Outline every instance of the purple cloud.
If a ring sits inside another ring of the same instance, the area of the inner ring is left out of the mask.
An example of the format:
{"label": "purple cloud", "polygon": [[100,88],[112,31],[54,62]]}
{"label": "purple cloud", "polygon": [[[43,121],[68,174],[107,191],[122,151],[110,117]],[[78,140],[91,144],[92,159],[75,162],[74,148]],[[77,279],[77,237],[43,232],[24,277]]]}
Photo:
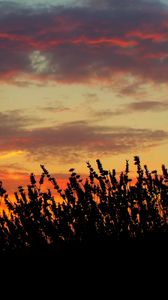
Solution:
{"label": "purple cloud", "polygon": [[47,10],[42,8],[38,10],[30,7],[26,7],[19,5],[0,4],[1,11],[0,22],[0,57],[1,61],[0,72],[0,80],[9,82],[18,83],[18,77],[25,75],[33,79],[37,79],[40,81],[50,80],[69,83],[70,82],[89,82],[95,80],[101,80],[108,81],[120,74],[124,74],[131,75],[148,82],[153,81],[157,83],[168,81],[167,71],[168,49],[168,8],[158,1],[126,0],[123,6],[123,1],[117,0],[110,0],[108,1],[101,1],[95,6],[95,1],[89,1],[88,5],[77,7],[69,7],[53,6]]}
{"label": "purple cloud", "polygon": [[103,118],[116,116],[128,114],[133,113],[137,113],[135,112],[142,113],[147,111],[154,112],[163,112],[167,110],[168,110],[168,102],[154,101],[141,101],[137,102],[132,102],[123,106],[122,106],[115,110],[109,110],[111,109],[93,111],[92,110],[91,115],[99,120],[99,118]]}
{"label": "purple cloud", "polygon": [[[152,146],[156,146],[163,142],[168,140],[168,133],[163,130],[137,129],[127,127],[103,126],[94,125],[88,122],[84,121],[65,123],[60,124],[53,127],[34,128],[30,130],[28,126],[30,120],[26,117],[22,116],[18,119],[18,115],[5,114],[5,116],[1,115],[3,119],[3,123],[1,123],[0,134],[0,145],[1,151],[10,151],[21,150],[25,151],[34,159],[42,160],[47,157],[58,159],[64,159],[64,164],[66,160],[72,162],[86,154],[95,156],[97,155],[126,153],[130,151],[136,151],[136,149],[150,148]],[[12,117],[13,122],[9,122],[9,117]]]}

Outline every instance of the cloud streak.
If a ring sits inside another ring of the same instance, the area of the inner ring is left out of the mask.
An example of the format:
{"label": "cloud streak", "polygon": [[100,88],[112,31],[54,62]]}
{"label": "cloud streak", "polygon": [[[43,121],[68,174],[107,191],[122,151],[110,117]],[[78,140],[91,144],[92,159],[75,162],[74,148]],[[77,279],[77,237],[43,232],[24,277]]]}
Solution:
{"label": "cloud streak", "polygon": [[61,103],[57,104],[59,105],[51,106],[49,105],[41,108],[41,110],[46,112],[49,113],[54,113],[52,114],[58,113],[62,113],[71,111],[71,110],[70,108],[65,106]]}
{"label": "cloud streak", "polygon": [[122,106],[115,110],[111,110],[109,109],[97,111],[92,110],[91,112],[91,116],[99,119],[99,118],[103,117],[102,118],[117,116],[124,115],[132,113],[141,113],[148,112],[153,113],[151,112],[159,113],[168,110],[168,102],[154,101],[141,101],[137,102],[132,102],[123,106]]}
{"label": "cloud streak", "polygon": [[76,82],[91,82],[97,80],[112,81],[118,74],[131,75],[140,79],[138,80],[153,81],[159,83],[168,81],[167,73],[168,51],[168,7],[156,1],[126,0],[124,6],[121,0],[98,1],[90,1],[85,5],[79,7],[75,6],[70,7],[52,6],[47,9],[28,7],[17,4],[0,4],[1,13],[0,20],[0,57],[1,61],[0,72],[0,80],[7,82],[19,82],[17,78],[26,76],[34,80],[45,81],[51,80],[57,82],[67,83]]}
{"label": "cloud streak", "polygon": [[19,121],[17,116],[13,116],[14,127],[12,121],[9,125],[8,116],[5,116],[1,125],[0,136],[0,145],[1,151],[23,151],[33,159],[42,160],[47,157],[58,159],[64,159],[63,162],[72,162],[86,154],[90,156],[114,154],[127,153],[130,151],[134,151],[159,145],[159,144],[168,140],[168,133],[163,130],[137,129],[127,127],[105,126],[99,126],[85,121],[67,122],[51,127],[47,127],[39,128],[35,127],[32,129],[27,128],[28,118],[21,115]]}

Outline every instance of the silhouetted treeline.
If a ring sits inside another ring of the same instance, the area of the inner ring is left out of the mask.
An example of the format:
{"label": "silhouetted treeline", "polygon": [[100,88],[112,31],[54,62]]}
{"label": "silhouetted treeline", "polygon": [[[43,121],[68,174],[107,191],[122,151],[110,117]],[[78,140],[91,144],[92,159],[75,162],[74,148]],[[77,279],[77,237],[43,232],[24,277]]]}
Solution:
{"label": "silhouetted treeline", "polygon": [[[83,179],[76,173],[74,169],[70,169],[69,181],[67,182],[67,186],[63,191],[59,186],[56,179],[50,175],[46,168],[41,164],[42,174],[38,182],[33,173],[30,176],[30,184],[25,188],[20,185],[15,193],[16,202],[11,202],[8,198],[8,194],[0,183],[0,196],[4,201],[6,205],[6,209],[2,213],[0,217],[0,249],[1,253],[40,253],[44,252],[51,253],[63,253],[67,247],[73,251],[77,249],[95,249],[95,245],[107,245],[106,250],[110,244],[115,250],[115,245],[119,243],[127,245],[136,241],[140,243],[145,241],[150,243],[155,242],[160,243],[168,241],[168,173],[166,167],[162,164],[162,174],[159,176],[156,170],[150,172],[146,165],[142,167],[138,156],[134,156],[134,162],[137,168],[137,177],[136,181],[133,185],[129,176],[129,163],[127,160],[125,169],[118,177],[114,169],[110,171],[104,170],[100,160],[97,160],[97,170],[96,172],[88,161],[87,164],[89,174],[87,179]],[[54,190],[56,190],[62,202],[58,201],[52,196],[52,189],[43,192],[42,187],[46,179],[51,182]]]}

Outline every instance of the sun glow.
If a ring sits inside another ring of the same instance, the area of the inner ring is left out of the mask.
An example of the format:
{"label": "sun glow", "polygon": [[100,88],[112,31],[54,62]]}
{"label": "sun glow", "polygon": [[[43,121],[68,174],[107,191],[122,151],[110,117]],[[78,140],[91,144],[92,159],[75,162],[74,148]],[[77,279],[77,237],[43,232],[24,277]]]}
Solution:
{"label": "sun glow", "polygon": [[19,150],[17,151],[3,152],[0,153],[0,160],[11,158],[16,156],[24,154],[24,151]]}

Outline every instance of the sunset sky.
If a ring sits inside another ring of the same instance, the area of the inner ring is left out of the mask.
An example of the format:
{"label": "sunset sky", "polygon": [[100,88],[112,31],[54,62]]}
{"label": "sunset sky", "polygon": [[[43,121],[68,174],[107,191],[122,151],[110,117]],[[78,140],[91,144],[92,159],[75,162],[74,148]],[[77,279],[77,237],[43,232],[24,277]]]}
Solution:
{"label": "sunset sky", "polygon": [[132,160],[134,155],[140,155],[142,162],[148,164],[150,168],[160,168],[162,163],[168,164],[167,154],[168,148],[168,1],[150,0],[86,0],[80,1],[14,0],[12,1],[0,1],[0,168],[0,178],[6,187],[13,190],[21,183],[26,184],[30,173],[40,174],[40,164],[44,164],[51,173],[55,173],[57,178],[65,178],[69,168],[74,167],[80,173],[84,174],[88,171],[84,163],[88,160],[95,165],[95,159],[100,158],[104,166],[109,169],[116,168],[120,171],[124,166],[126,158]]}

